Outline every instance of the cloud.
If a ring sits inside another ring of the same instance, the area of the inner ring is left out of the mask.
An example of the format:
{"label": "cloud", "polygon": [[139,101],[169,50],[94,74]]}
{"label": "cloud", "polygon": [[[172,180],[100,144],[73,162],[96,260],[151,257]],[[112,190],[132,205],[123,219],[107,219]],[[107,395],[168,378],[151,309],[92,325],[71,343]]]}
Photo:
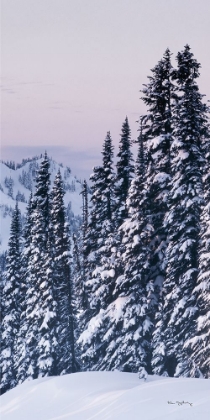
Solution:
{"label": "cloud", "polygon": [[11,94],[16,94],[17,92],[16,91],[12,89],[7,87],[2,87],[1,85],[1,92]]}
{"label": "cloud", "polygon": [[26,81],[17,82],[12,79],[7,78],[5,77],[1,77],[2,82],[1,87],[1,92],[3,93],[14,94],[18,93],[18,87],[28,87],[36,85],[43,86],[54,86],[54,84],[52,83],[44,83],[41,81],[34,81],[24,82]]}

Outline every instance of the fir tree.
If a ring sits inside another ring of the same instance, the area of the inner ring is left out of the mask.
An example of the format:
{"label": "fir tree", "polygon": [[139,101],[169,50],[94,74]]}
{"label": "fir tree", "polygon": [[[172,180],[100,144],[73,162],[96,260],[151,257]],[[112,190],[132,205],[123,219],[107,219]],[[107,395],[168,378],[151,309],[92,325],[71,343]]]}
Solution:
{"label": "fir tree", "polygon": [[[112,293],[114,288],[114,278],[115,274],[113,270],[110,266],[111,250],[112,236],[114,225],[113,217],[114,203],[114,183],[115,177],[113,167],[113,151],[112,140],[109,131],[103,144],[102,157],[103,166],[94,168],[94,172],[91,178],[93,183],[92,190],[93,193],[91,199],[92,205],[85,243],[86,273],[85,276],[86,281],[85,286],[88,297],[88,307],[86,311],[86,330],[91,324],[91,319],[105,309],[113,299]],[[83,342],[83,360],[88,368],[95,369],[99,366],[100,360],[104,354],[98,350],[95,353],[94,349],[97,341],[100,347],[100,335],[100,330],[96,338],[92,335],[93,343]]]}
{"label": "fir tree", "polygon": [[20,293],[21,271],[21,226],[20,213],[17,201],[12,218],[9,242],[8,246],[6,279],[3,291],[3,297],[4,307],[3,309],[4,317],[2,321],[2,335],[1,358],[1,391],[2,393],[14,387],[17,383],[17,372],[15,364],[17,349],[17,335],[19,330],[20,322],[21,297]]}
{"label": "fir tree", "polygon": [[[31,231],[31,244],[27,251],[28,255],[27,278],[26,304],[24,326],[26,332],[25,341],[27,348],[27,358],[23,360],[25,372],[25,377],[36,378],[39,376],[50,375],[54,370],[54,363],[53,358],[54,350],[50,347],[53,353],[49,356],[48,348],[40,345],[45,341],[47,331],[52,323],[52,317],[56,317],[51,307],[56,307],[47,296],[52,295],[51,269],[45,270],[46,263],[49,253],[49,245],[50,238],[49,234],[50,212],[50,207],[49,203],[50,199],[49,188],[50,183],[49,162],[46,152],[38,172],[36,182],[36,190],[34,195],[33,210],[30,217]],[[39,361],[44,357],[48,358],[47,367]],[[46,322],[47,313],[50,313],[48,318],[49,326],[45,328],[47,321]],[[56,339],[52,337],[50,342],[56,342]],[[53,363],[48,363],[50,357]],[[43,356],[45,349],[47,354]],[[51,318],[51,312],[53,313]]]}
{"label": "fir tree", "polygon": [[170,155],[172,126],[171,109],[171,98],[174,94],[174,87],[171,80],[171,75],[173,71],[171,63],[171,52],[167,49],[163,57],[152,70],[152,76],[150,76],[148,85],[144,85],[143,94],[143,100],[147,106],[148,112],[143,124],[144,140],[146,142],[147,156],[147,166],[145,176],[146,190],[147,214],[153,229],[150,246],[151,251],[149,258],[150,272],[149,277],[154,289],[154,304],[158,304],[159,295],[165,275],[164,259],[165,255],[167,232],[163,223],[168,206],[168,198],[170,175]]}
{"label": "fir tree", "polygon": [[86,278],[86,283],[90,308],[96,313],[110,302],[111,296],[111,290],[113,290],[113,280],[106,276],[106,280],[101,278],[101,273],[107,269],[106,265],[110,256],[110,247],[104,244],[111,233],[112,234],[114,226],[113,216],[114,200],[113,194],[114,186],[113,153],[112,138],[111,140],[110,132],[108,132],[103,145],[102,156],[103,166],[94,168],[94,172],[91,178],[93,185],[92,189],[93,193],[91,198],[92,206],[90,213],[90,220],[87,233],[85,254],[86,256],[88,271]]}
{"label": "fir tree", "polygon": [[58,316],[58,302],[55,300],[57,296],[54,289],[54,267],[51,242],[49,236],[48,238],[47,247],[45,252],[43,262],[43,274],[39,285],[42,295],[41,304],[39,308],[39,327],[37,343],[37,357],[38,377],[43,376],[52,376],[58,374],[58,363],[59,365],[58,356],[58,332],[57,328]]}
{"label": "fir tree", "polygon": [[73,249],[73,273],[75,292],[76,305],[79,309],[78,321],[77,328],[78,326],[77,337],[78,337],[87,321],[87,314],[89,307],[86,286],[87,262],[87,255],[86,251],[87,241],[86,243],[88,228],[88,218],[89,214],[88,197],[88,188],[87,183],[88,182],[84,181],[81,193],[82,195],[82,229],[77,235],[73,235],[74,248]]}
{"label": "fir tree", "polygon": [[158,322],[161,311],[161,298],[162,286],[166,276],[165,269],[165,257],[167,245],[167,230],[164,224],[164,220],[168,207],[168,199],[171,171],[171,164],[172,122],[172,100],[175,96],[175,88],[172,79],[174,72],[171,63],[171,54],[168,48],[163,57],[152,70],[152,76],[149,76],[149,83],[145,85],[142,91],[144,96],[142,98],[147,107],[147,115],[142,118],[142,126],[147,156],[145,179],[145,212],[148,222],[151,227],[150,232],[149,242],[147,250],[147,263],[148,267],[147,280],[147,287],[150,291],[150,311],[151,322],[157,324],[154,328],[153,346],[154,348],[152,361],[153,367],[156,363],[156,347],[160,345],[160,335],[155,335],[158,330]]}
{"label": "fir tree", "polygon": [[33,223],[32,219],[32,215],[34,207],[34,203],[32,194],[31,192],[27,208],[27,210],[23,233],[24,246],[22,251],[21,262],[22,267],[21,272],[20,292],[23,297],[22,304],[20,310],[20,327],[17,336],[17,351],[15,364],[17,369],[17,382],[21,383],[25,380],[26,376],[26,369],[29,362],[29,355],[27,349],[27,344],[25,338],[26,333],[28,328],[26,320],[26,297],[28,289],[28,282],[27,282],[29,274],[28,267],[29,269],[29,258],[31,254],[32,232],[32,227]]}
{"label": "fir tree", "polygon": [[196,80],[199,75],[199,65],[190,51],[188,44],[177,56],[178,68],[176,75],[178,90],[177,100],[174,109],[174,123],[172,153],[172,174],[171,189],[169,199],[169,208],[166,218],[166,227],[168,232],[167,267],[167,275],[163,291],[163,305],[162,316],[158,324],[159,333],[163,340],[162,345],[156,353],[154,373],[161,373],[165,371],[171,376],[181,376],[179,375],[190,376],[195,369],[190,359],[190,355],[184,348],[185,342],[191,337],[197,309],[195,295],[193,291],[196,285],[198,273],[198,244],[200,227],[200,209],[203,201],[202,194],[202,179],[201,168],[203,164],[203,159],[201,149],[201,139],[204,134],[206,122],[205,109],[202,103],[202,96],[199,92]]}
{"label": "fir tree", "polygon": [[47,243],[49,226],[50,208],[50,196],[49,192],[50,182],[50,165],[48,157],[45,151],[44,157],[39,168],[36,180],[36,190],[34,196],[34,200],[36,204],[37,210],[39,214],[39,222],[41,223],[42,233],[39,238],[40,249],[42,245],[46,249]]}
{"label": "fir tree", "polygon": [[[144,274],[142,270],[144,263],[142,260],[142,254],[138,255],[141,248],[137,240],[140,227],[144,220],[142,216],[143,172],[142,172],[144,164],[142,142],[141,140],[139,154],[136,166],[136,172],[129,191],[128,205],[129,211],[129,218],[121,227],[123,234],[123,247],[120,256],[114,255],[115,251],[112,247],[112,235],[107,236],[104,247],[112,248],[112,252],[110,258],[103,256],[104,262],[103,267],[100,272],[101,277],[101,281],[98,286],[107,297],[93,316],[79,340],[84,347],[83,357],[86,364],[89,369],[98,370],[109,370],[118,369],[126,371],[137,371],[139,367],[147,365],[147,353],[149,347],[147,337],[152,324],[149,321],[147,308],[147,294]],[[121,275],[117,275],[119,267],[118,267],[115,259],[122,260],[125,267],[125,273]],[[110,283],[114,285],[116,289],[110,289]]]}
{"label": "fir tree", "polygon": [[114,179],[115,179],[113,167],[113,155],[114,157],[112,141],[110,133],[111,132],[107,132],[107,135],[104,142],[103,147],[102,153],[103,169],[103,178],[104,176],[103,183],[103,193],[102,197],[103,201],[103,205],[102,209],[103,213],[101,215],[101,221],[103,222],[110,221],[112,220],[114,199],[113,195]]}
{"label": "fir tree", "polygon": [[[201,226],[199,248],[199,266],[198,268],[199,272],[196,286],[193,292],[196,298],[197,310],[196,321],[193,325],[193,331],[190,338],[186,341],[184,346],[190,355],[192,362],[191,376],[201,376],[201,374],[206,378],[210,378],[210,298],[209,300],[210,292],[210,284],[209,280],[210,266],[210,156],[209,133],[206,132],[206,137],[204,142],[204,146],[206,161],[204,168],[204,175],[203,179],[204,185],[204,204],[202,208],[201,219]],[[207,120],[206,122],[206,128],[209,128]]]}
{"label": "fir tree", "polygon": [[117,229],[121,225],[127,216],[127,211],[126,202],[128,195],[128,193],[134,171],[132,154],[131,149],[131,138],[130,129],[127,116],[122,126],[122,130],[121,137],[119,145],[118,160],[116,167],[117,171],[116,175],[115,188],[115,197],[116,201],[115,216],[115,222]]}
{"label": "fir tree", "polygon": [[58,351],[57,357],[58,361],[58,365],[57,369],[59,374],[71,373],[78,370],[78,366],[75,353],[75,339],[74,337],[75,321],[73,314],[73,290],[71,270],[70,263],[71,265],[70,243],[68,227],[66,221],[64,202],[64,190],[60,170],[55,179],[52,194],[52,207],[51,214],[52,226],[53,248],[54,267],[53,268],[53,277],[56,300],[58,306],[57,309],[58,316],[57,323],[57,329]]}
{"label": "fir tree", "polygon": [[82,208],[83,225],[82,229],[83,231],[83,238],[85,238],[87,230],[88,224],[88,188],[86,180],[84,180],[83,185],[82,191],[81,191],[83,203]]}
{"label": "fir tree", "polygon": [[151,235],[151,228],[145,212],[146,208],[145,193],[145,160],[142,131],[140,132],[139,141],[139,147],[137,159],[135,167],[135,174],[130,187],[127,202],[129,212],[127,219],[120,228],[123,234],[122,239],[123,245],[120,253],[124,268],[122,275],[117,276],[114,293],[115,299],[114,303],[110,305],[106,323],[106,333],[102,341],[103,343],[106,337],[106,350],[104,359],[101,362],[101,367],[105,369],[119,369],[124,371],[137,372],[142,366],[150,371],[151,345],[151,333],[153,325],[151,319],[151,310],[150,303],[151,297],[150,288],[147,283],[148,273],[148,245]]}

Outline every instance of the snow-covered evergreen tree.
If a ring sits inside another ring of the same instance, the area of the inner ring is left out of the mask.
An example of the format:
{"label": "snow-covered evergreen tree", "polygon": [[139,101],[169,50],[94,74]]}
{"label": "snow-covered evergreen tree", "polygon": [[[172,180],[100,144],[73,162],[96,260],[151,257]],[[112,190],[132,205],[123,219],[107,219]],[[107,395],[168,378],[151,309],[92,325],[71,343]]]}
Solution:
{"label": "snow-covered evergreen tree", "polygon": [[82,211],[83,223],[82,229],[83,233],[83,238],[85,238],[88,226],[88,216],[89,212],[88,205],[88,187],[87,182],[88,181],[84,180],[82,190],[81,192],[83,201]]}
{"label": "snow-covered evergreen tree", "polygon": [[51,214],[52,228],[53,258],[54,262],[53,269],[53,277],[55,296],[57,304],[57,340],[58,344],[57,359],[57,373],[62,374],[71,373],[77,371],[78,367],[75,354],[75,348],[74,327],[75,321],[73,311],[73,290],[71,269],[70,241],[68,228],[66,221],[64,202],[64,189],[60,171],[58,171],[54,183],[52,193],[52,205]]}
{"label": "snow-covered evergreen tree", "polygon": [[103,172],[104,180],[103,178],[104,187],[102,199],[103,199],[103,204],[101,218],[102,223],[104,222],[106,225],[106,221],[110,222],[112,220],[114,203],[114,182],[115,178],[113,166],[114,149],[110,132],[107,132],[107,135],[104,141],[102,153],[103,168]]}
{"label": "snow-covered evergreen tree", "polygon": [[[166,273],[165,272],[165,256],[167,244],[167,230],[164,224],[164,220],[168,207],[168,200],[171,166],[172,119],[172,99],[175,95],[175,88],[172,79],[174,71],[171,64],[171,54],[168,48],[162,58],[152,70],[152,75],[148,77],[149,81],[144,87],[142,91],[144,96],[142,98],[147,107],[147,115],[142,118],[142,127],[146,150],[147,158],[145,176],[145,214],[150,227],[150,234],[146,257],[148,266],[147,279],[147,287],[150,291],[150,319],[152,324],[157,324],[160,315],[159,312],[161,309],[161,292]],[[156,347],[160,345],[160,336],[156,334],[158,326],[155,326],[153,341],[154,351],[153,358],[155,357]],[[156,363],[152,359],[152,364]]]}
{"label": "snow-covered evergreen tree", "polygon": [[113,290],[113,285],[106,275],[106,280],[101,278],[101,273],[106,269],[105,265],[110,255],[110,248],[104,245],[108,237],[113,233],[114,223],[113,219],[114,197],[114,178],[115,180],[113,165],[113,147],[110,132],[108,132],[104,142],[102,152],[103,166],[94,168],[94,172],[90,179],[93,182],[91,202],[92,206],[90,213],[90,219],[86,237],[85,250],[86,259],[88,270],[86,278],[86,284],[89,302],[91,310],[96,313],[110,301],[111,297],[111,293],[110,286]]}
{"label": "snow-covered evergreen tree", "polygon": [[89,214],[88,197],[88,186],[86,180],[84,180],[82,190],[81,192],[82,196],[82,225],[80,230],[77,235],[73,234],[73,243],[74,241],[72,266],[73,272],[73,279],[75,294],[75,304],[78,308],[77,325],[77,332],[75,332],[77,339],[83,329],[85,324],[87,323],[88,312],[89,306],[86,288],[86,275],[88,270],[86,246],[87,246],[88,219]]}
{"label": "snow-covered evergreen tree", "polygon": [[176,81],[178,86],[177,99],[174,109],[174,121],[172,155],[172,174],[171,189],[169,199],[169,209],[164,223],[168,232],[167,267],[167,275],[163,290],[163,305],[161,317],[158,324],[158,333],[162,341],[161,345],[156,349],[154,362],[154,372],[162,374],[165,370],[171,376],[181,376],[179,375],[190,376],[195,369],[187,351],[184,347],[185,342],[191,337],[197,311],[195,295],[192,291],[196,285],[198,273],[198,245],[200,226],[200,209],[203,201],[202,188],[202,178],[201,169],[204,162],[201,150],[201,141],[206,127],[205,108],[202,103],[202,96],[199,92],[196,80],[199,75],[199,66],[188,45],[177,55],[178,69],[176,73]]}
{"label": "snow-covered evergreen tree", "polygon": [[[194,288],[193,293],[196,297],[197,310],[196,321],[193,325],[193,331],[190,338],[186,341],[184,346],[190,355],[192,362],[192,367],[191,376],[200,376],[200,372],[206,378],[210,378],[210,282],[209,278],[210,270],[210,156],[209,131],[203,134],[205,135],[204,146],[206,160],[204,168],[204,174],[203,178],[204,186],[204,204],[202,208],[201,219],[201,226],[199,250],[199,268],[198,266],[199,273],[195,289]],[[208,121],[206,121],[206,129],[208,128]]]}
{"label": "snow-covered evergreen tree", "polygon": [[[85,285],[88,296],[88,300],[89,306],[86,312],[86,330],[88,327],[88,322],[102,310],[108,306],[113,299],[112,293],[114,289],[114,270],[110,268],[111,248],[112,237],[114,226],[113,214],[114,208],[114,182],[115,178],[113,166],[113,147],[110,132],[108,132],[103,145],[102,156],[103,166],[94,168],[94,172],[91,178],[93,183],[92,190],[93,193],[91,199],[92,207],[90,211],[90,216],[85,245],[86,271],[86,281]],[[83,359],[88,366],[88,368],[95,369],[103,356],[99,350],[94,351],[96,340],[100,344],[100,332],[96,339],[93,337],[92,345],[89,349],[89,342],[83,341]]]}
{"label": "snow-covered evergreen tree", "polygon": [[[46,152],[38,172],[36,182],[36,190],[34,195],[33,210],[30,217],[31,231],[31,243],[29,249],[27,249],[28,256],[26,301],[24,325],[21,327],[26,331],[25,335],[26,351],[27,357],[23,360],[20,369],[22,377],[25,368],[25,378],[36,378],[40,376],[51,375],[55,373],[55,361],[54,359],[56,342],[55,331],[51,326],[54,325],[56,317],[55,310],[56,305],[54,300],[52,284],[51,261],[51,257],[49,249],[50,234],[49,229],[50,218],[49,191],[50,179],[49,166],[49,162]],[[50,340],[48,334],[52,335]]]}
{"label": "snow-covered evergreen tree", "polygon": [[119,151],[117,155],[118,159],[116,166],[116,170],[115,195],[116,205],[115,212],[115,223],[117,228],[122,224],[127,216],[127,211],[126,202],[128,195],[128,193],[134,171],[132,154],[131,149],[131,134],[127,116],[122,126],[122,131],[120,140],[119,145]]}
{"label": "snow-covered evergreen tree", "polygon": [[128,217],[120,228],[122,235],[122,240],[123,244],[120,251],[123,267],[123,273],[116,280],[114,293],[115,299],[114,303],[110,305],[106,323],[106,333],[102,341],[104,342],[106,337],[106,353],[101,365],[104,369],[119,369],[125,371],[137,372],[142,366],[150,371],[152,321],[151,320],[151,301],[150,288],[147,283],[148,275],[148,264],[149,250],[148,245],[150,241],[151,233],[151,226],[146,214],[145,168],[145,156],[144,152],[142,132],[140,132],[139,141],[139,147],[137,159],[135,167],[135,174],[130,187],[127,201],[127,205],[129,212]]}
{"label": "snow-covered evergreen tree", "polygon": [[[99,285],[102,291],[108,293],[109,298],[99,309],[93,316],[79,340],[85,348],[83,356],[86,363],[89,369],[102,370],[107,370],[118,369],[126,371],[138,371],[140,366],[146,366],[147,352],[149,347],[147,339],[147,334],[151,327],[148,317],[147,296],[145,278],[142,270],[144,263],[142,260],[142,255],[138,252],[143,248],[139,246],[138,235],[138,229],[143,221],[142,217],[143,171],[144,171],[143,144],[141,140],[139,154],[136,166],[136,172],[129,191],[129,197],[127,201],[129,212],[129,218],[121,227],[123,235],[123,243],[120,256],[115,254],[115,249],[111,248],[113,238],[110,234],[105,243],[104,247],[112,250],[111,257],[104,259],[103,269],[100,270],[101,281]],[[122,276],[117,275],[115,258],[126,266],[125,272]],[[111,276],[113,280],[114,290],[107,289]]]}
{"label": "snow-covered evergreen tree", "polygon": [[20,213],[17,202],[15,208],[12,218],[9,242],[8,246],[7,261],[6,260],[7,267],[5,283],[3,290],[3,294],[2,298],[4,307],[3,312],[4,316],[2,322],[2,332],[1,355],[0,362],[1,360],[1,383],[0,388],[2,393],[14,387],[17,383],[17,370],[15,365],[15,361],[17,349],[17,335],[19,330],[20,322],[21,299],[23,298],[20,293],[21,273],[21,224]]}
{"label": "snow-covered evergreen tree", "polygon": [[31,237],[33,223],[32,218],[32,214],[34,206],[33,197],[31,193],[27,207],[26,217],[23,232],[24,246],[22,251],[21,260],[21,267],[20,292],[23,298],[22,303],[20,310],[20,326],[19,330],[17,334],[17,348],[15,364],[17,369],[17,382],[21,383],[25,380],[26,376],[26,369],[29,362],[29,355],[27,351],[27,346],[26,342],[25,337],[27,331],[26,312],[26,298],[28,286],[28,281],[27,283],[29,272],[28,270],[29,266],[29,260],[31,248],[32,236]]}
{"label": "snow-covered evergreen tree", "polygon": [[158,304],[159,295],[165,275],[164,259],[165,255],[167,232],[163,222],[168,207],[168,198],[170,175],[170,155],[172,126],[171,111],[171,98],[174,93],[174,87],[171,80],[171,75],[173,71],[171,63],[171,52],[167,49],[163,57],[152,70],[152,76],[149,76],[149,83],[144,85],[143,94],[143,100],[147,106],[147,113],[144,124],[144,138],[146,143],[147,155],[147,167],[145,175],[146,198],[147,212],[153,229],[151,237],[149,262],[150,268],[149,279],[154,290],[154,304]]}
{"label": "snow-covered evergreen tree", "polygon": [[47,245],[42,262],[43,264],[43,274],[39,282],[39,287],[42,294],[41,299],[41,304],[39,308],[39,329],[37,337],[37,346],[36,350],[37,356],[38,377],[43,376],[52,376],[58,374],[59,357],[58,340],[58,336],[59,332],[57,327],[58,319],[58,303],[54,285],[54,267],[52,251],[52,246],[49,236],[48,238]]}
{"label": "snow-covered evergreen tree", "polygon": [[49,159],[45,151],[44,157],[39,168],[36,179],[36,188],[34,196],[34,200],[36,203],[36,209],[39,214],[38,218],[41,224],[42,232],[39,238],[40,250],[42,246],[46,249],[49,230],[50,206],[50,195],[49,191],[50,183],[50,164]]}

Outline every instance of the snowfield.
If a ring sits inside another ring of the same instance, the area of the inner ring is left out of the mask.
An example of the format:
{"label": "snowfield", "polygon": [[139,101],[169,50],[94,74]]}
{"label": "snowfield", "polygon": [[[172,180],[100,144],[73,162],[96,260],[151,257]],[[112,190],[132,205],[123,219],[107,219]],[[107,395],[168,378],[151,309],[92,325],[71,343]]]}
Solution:
{"label": "snowfield", "polygon": [[161,420],[205,420],[209,419],[210,407],[210,380],[204,379],[172,378],[166,378],[150,375],[146,381],[138,378],[138,374],[116,372],[85,372],[57,377],[47,377],[31,381],[27,381],[4,394],[0,399],[1,415],[1,420],[103,420]]}

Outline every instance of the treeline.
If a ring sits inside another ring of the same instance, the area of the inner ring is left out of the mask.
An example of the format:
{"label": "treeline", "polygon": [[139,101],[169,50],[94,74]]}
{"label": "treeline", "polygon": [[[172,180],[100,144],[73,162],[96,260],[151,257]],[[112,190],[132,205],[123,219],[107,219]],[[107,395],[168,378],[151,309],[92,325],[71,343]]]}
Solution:
{"label": "treeline", "polygon": [[134,372],[144,368],[150,373],[173,376],[210,377],[210,371],[210,197],[210,158],[208,108],[204,103],[197,84],[200,66],[187,46],[176,56],[177,68],[172,68],[170,51],[166,50],[164,56],[153,69],[147,84],[143,85],[142,98],[148,113],[140,118],[137,160],[133,169],[130,131],[127,118],[123,125],[115,174],[113,163],[113,148],[109,132],[103,146],[101,167],[95,167],[92,177],[92,192],[89,222],[84,224],[83,268],[78,275],[83,286],[80,305],[83,310],[80,323],[82,331],[79,339],[84,367],[93,370],[120,370]]}
{"label": "treeline", "polygon": [[147,372],[161,375],[210,378],[210,158],[208,108],[204,103],[197,84],[200,66],[187,46],[176,56],[177,68],[171,65],[171,52],[167,49],[163,57],[153,69],[142,91],[142,98],[147,108],[147,114],[140,117],[137,158],[134,164],[131,148],[131,137],[128,119],[123,123],[116,168],[113,162],[113,148],[111,136],[108,132],[103,145],[101,166],[95,167],[91,176],[92,186],[91,204],[88,203],[87,182],[83,183],[83,224],[80,232],[73,236],[73,259],[69,255],[69,235],[66,229],[61,176],[58,174],[51,194],[49,194],[49,176],[47,155],[44,159],[38,174],[36,192],[28,207],[28,212],[23,251],[19,242],[18,223],[18,207],[13,216],[7,261],[7,272],[3,295],[3,340],[1,362],[3,368],[2,387],[4,391],[29,377],[68,373],[78,370],[118,370],[136,372],[144,368]]}
{"label": "treeline", "polygon": [[74,328],[71,267],[70,244],[70,238],[63,198],[65,192],[59,169],[50,193],[50,163],[46,152],[37,174],[35,195],[31,195],[28,205],[25,226],[22,234],[20,213],[17,202],[12,219],[7,258],[7,267],[2,295],[2,316],[1,377],[1,389],[2,393],[27,379],[48,375],[59,375],[74,372],[78,370],[74,347]]}

